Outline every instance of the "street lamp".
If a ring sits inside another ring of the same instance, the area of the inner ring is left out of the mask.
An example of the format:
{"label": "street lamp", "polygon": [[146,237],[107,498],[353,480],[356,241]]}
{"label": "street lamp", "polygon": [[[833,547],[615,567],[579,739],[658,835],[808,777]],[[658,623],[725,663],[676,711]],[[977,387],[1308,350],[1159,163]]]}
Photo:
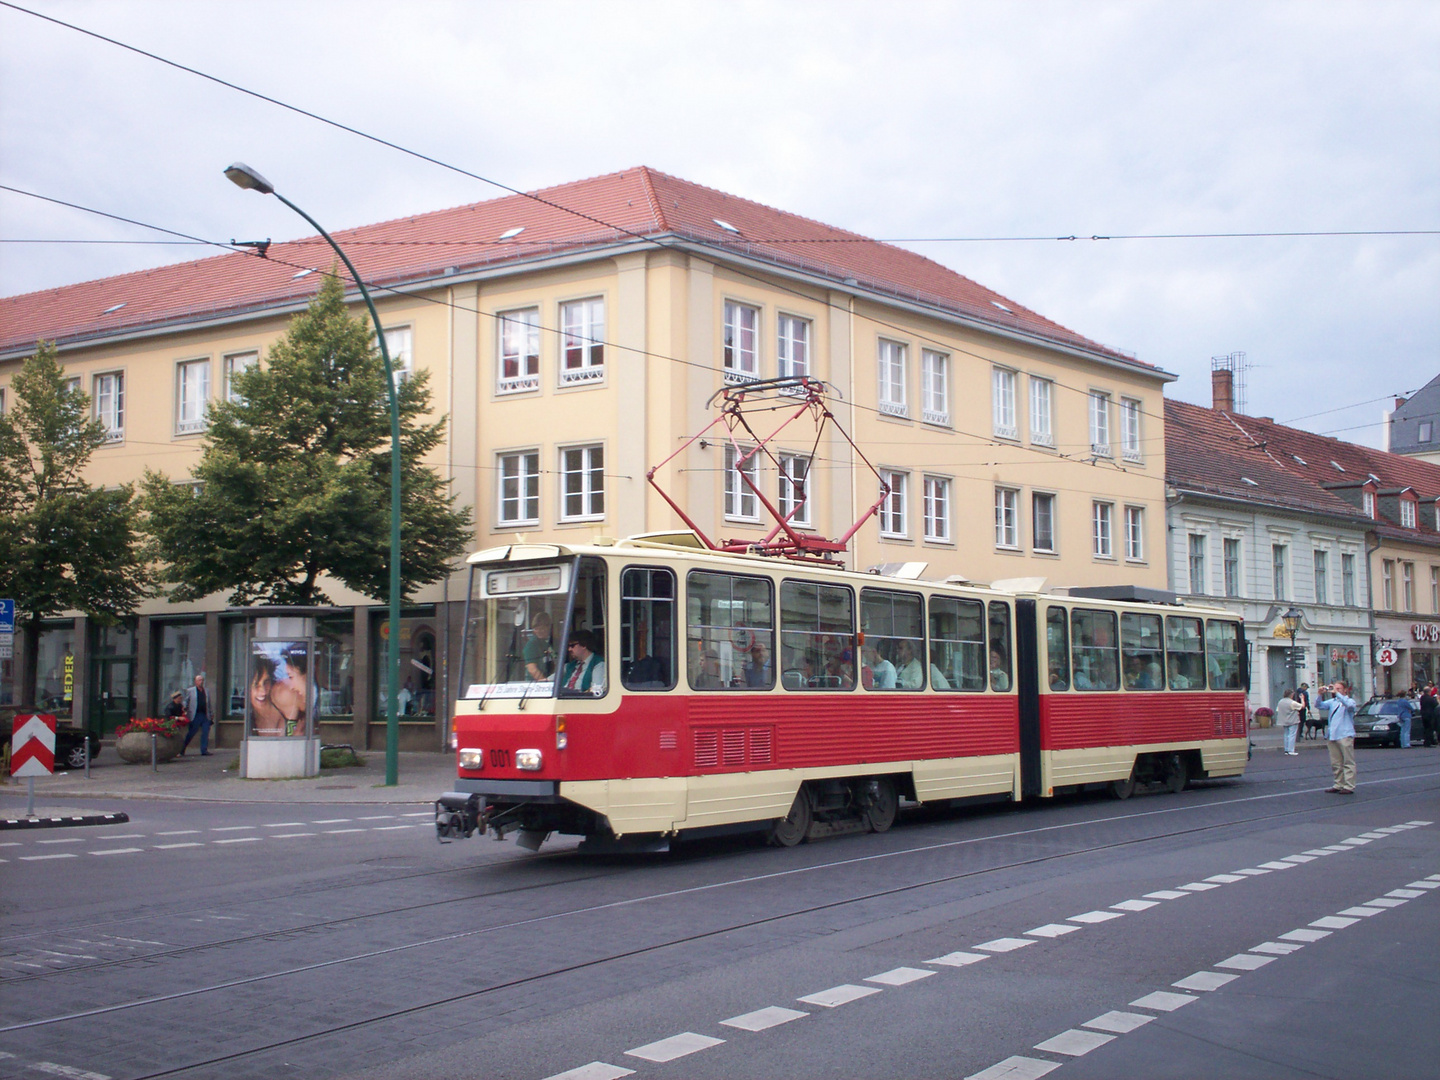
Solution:
{"label": "street lamp", "polygon": [[398,784],[398,720],[399,636],[401,587],[400,563],[401,465],[398,403],[392,365],[379,316],[364,282],[341,247],[310,215],[275,190],[274,185],[249,166],[237,162],[225,169],[225,175],[240,188],[274,196],[285,205],[305,219],[329,244],[350,272],[369,310],[382,356],[387,385],[391,435],[391,517],[389,565],[389,628],[387,657],[388,691],[386,730],[386,786]]}
{"label": "street lamp", "polygon": [[1303,613],[1296,607],[1292,605],[1282,616],[1285,632],[1290,639],[1290,645],[1288,656],[1291,678],[1290,683],[1292,689],[1298,685],[1297,670],[1299,666],[1295,643],[1303,618]]}

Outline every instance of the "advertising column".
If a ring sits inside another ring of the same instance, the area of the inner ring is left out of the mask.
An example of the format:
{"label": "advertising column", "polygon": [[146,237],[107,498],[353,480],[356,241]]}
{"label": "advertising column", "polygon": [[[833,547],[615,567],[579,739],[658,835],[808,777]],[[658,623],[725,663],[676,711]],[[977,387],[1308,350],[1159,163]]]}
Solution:
{"label": "advertising column", "polygon": [[311,676],[312,638],[289,638],[280,640],[256,639],[251,642],[246,690],[246,726],[241,758],[241,775],[247,778],[268,779],[303,777],[319,775],[319,741],[314,723],[315,695]]}

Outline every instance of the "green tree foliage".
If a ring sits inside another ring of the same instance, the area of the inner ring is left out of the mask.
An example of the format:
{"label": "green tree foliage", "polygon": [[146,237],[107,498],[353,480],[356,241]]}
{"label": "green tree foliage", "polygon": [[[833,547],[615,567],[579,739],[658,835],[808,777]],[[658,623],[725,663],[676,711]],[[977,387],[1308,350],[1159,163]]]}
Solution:
{"label": "green tree foliage", "polygon": [[[228,589],[230,604],[326,604],[321,578],[327,575],[370,597],[387,600],[390,523],[390,436],[386,376],[368,319],[349,315],[340,281],[332,273],[311,305],[268,352],[266,365],[237,373],[232,384],[239,400],[212,403],[204,453],[192,476],[195,485],[179,485],[149,469],[143,484],[147,525],[162,578],[174,586],[169,599],[180,603]],[[406,593],[443,577],[470,535],[468,510],[457,510],[442,481],[421,459],[444,439],[444,419],[428,425],[422,422],[430,404],[426,372],[418,372],[398,388],[402,457],[402,587]]]}
{"label": "green tree foliage", "polygon": [[107,489],[89,485],[83,475],[91,455],[105,440],[104,428],[90,417],[89,395],[68,387],[53,344],[42,342],[12,380],[13,407],[0,420],[0,597],[15,598],[23,658],[18,695],[23,706],[33,706],[41,620],[75,609],[102,623],[112,623],[133,611],[152,590],[137,532],[138,502],[130,485]]}

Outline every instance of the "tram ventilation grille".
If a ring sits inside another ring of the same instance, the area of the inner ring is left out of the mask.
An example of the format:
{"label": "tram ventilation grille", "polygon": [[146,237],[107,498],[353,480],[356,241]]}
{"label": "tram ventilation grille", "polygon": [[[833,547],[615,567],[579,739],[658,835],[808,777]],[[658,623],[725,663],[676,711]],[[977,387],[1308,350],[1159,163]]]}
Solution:
{"label": "tram ventilation grille", "polygon": [[732,768],[773,763],[773,728],[757,728],[699,729],[693,731],[694,763],[697,768],[727,767]]}

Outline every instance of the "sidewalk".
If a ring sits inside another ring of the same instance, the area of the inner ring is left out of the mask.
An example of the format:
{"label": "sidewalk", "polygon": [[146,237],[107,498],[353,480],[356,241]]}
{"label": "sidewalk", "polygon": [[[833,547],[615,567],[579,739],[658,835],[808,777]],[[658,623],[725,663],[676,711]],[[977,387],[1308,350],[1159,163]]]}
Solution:
{"label": "sidewalk", "polygon": [[[155,772],[149,764],[122,763],[112,747],[105,747],[92,765],[88,781],[81,769],[35,779],[36,815],[95,813],[99,808],[90,800],[160,799],[241,803],[319,803],[428,804],[454,785],[456,774],[455,756],[447,752],[399,754],[397,786],[385,787],[385,751],[364,751],[364,766],[323,770],[318,777],[287,780],[246,780],[238,777],[238,750],[215,750],[208,761],[194,753],[160,764]],[[8,785],[0,785],[0,808],[10,815],[23,814],[26,800],[26,781],[11,778]]]}
{"label": "sidewalk", "polygon": [[[1270,750],[1283,752],[1283,728],[1276,726],[1261,728],[1252,726],[1249,730],[1250,741],[1255,751]],[[1327,750],[1327,741],[1323,738],[1297,738],[1296,748],[1298,752],[1304,752],[1309,748]]]}

